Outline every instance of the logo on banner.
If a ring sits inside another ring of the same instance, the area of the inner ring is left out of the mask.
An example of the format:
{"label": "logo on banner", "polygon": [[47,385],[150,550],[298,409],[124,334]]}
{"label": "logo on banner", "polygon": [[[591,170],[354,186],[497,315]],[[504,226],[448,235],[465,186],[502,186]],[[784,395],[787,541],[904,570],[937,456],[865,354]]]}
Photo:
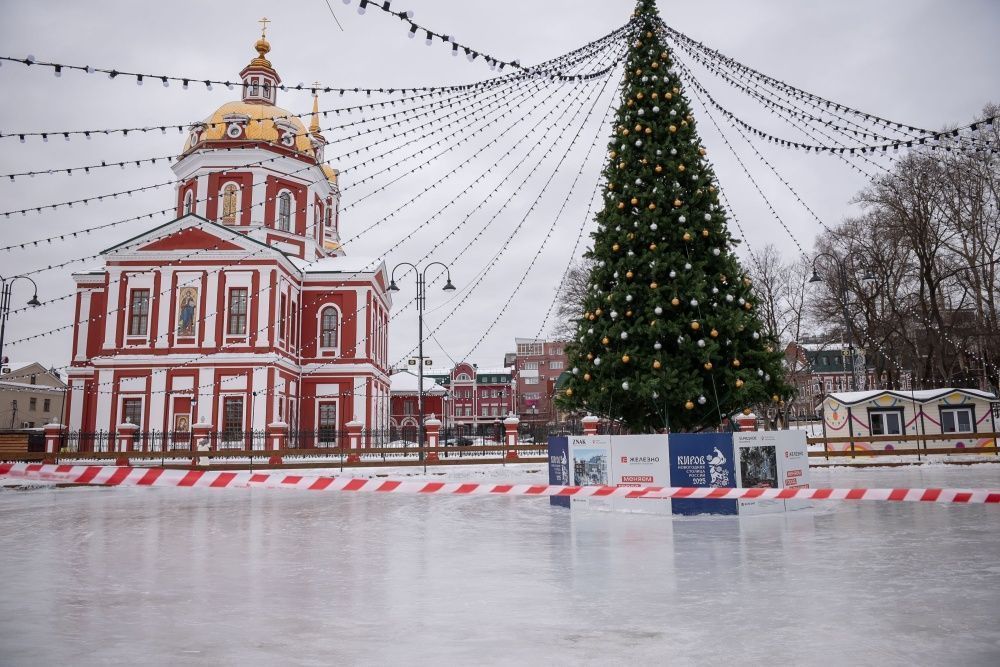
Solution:
{"label": "logo on banner", "polygon": [[725,467],[727,459],[719,449],[715,447],[713,453],[708,460],[708,464],[710,468],[710,486],[717,487],[726,487],[730,486],[729,472]]}

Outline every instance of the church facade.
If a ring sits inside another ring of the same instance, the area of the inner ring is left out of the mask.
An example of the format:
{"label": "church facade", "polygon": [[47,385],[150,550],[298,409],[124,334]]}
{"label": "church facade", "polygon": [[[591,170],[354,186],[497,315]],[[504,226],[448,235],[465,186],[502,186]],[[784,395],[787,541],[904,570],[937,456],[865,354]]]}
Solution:
{"label": "church facade", "polygon": [[70,430],[86,433],[117,430],[122,423],[135,424],[141,434],[157,431],[183,433],[199,422],[237,443],[240,434],[284,422],[294,431],[326,434],[306,441],[310,445],[332,445],[348,422],[359,422],[368,430],[384,429],[389,420],[388,327],[391,299],[382,262],[346,256],[340,245],[338,173],[326,164],[316,98],[308,129],[298,117],[276,105],[280,77],[265,56],[271,48],[263,36],[255,45],[257,56],[241,71],[242,99],[221,105],[205,122],[192,125],[181,157],[173,164],[177,219],[104,250],[102,268],[75,273],[76,307],[66,418]]}

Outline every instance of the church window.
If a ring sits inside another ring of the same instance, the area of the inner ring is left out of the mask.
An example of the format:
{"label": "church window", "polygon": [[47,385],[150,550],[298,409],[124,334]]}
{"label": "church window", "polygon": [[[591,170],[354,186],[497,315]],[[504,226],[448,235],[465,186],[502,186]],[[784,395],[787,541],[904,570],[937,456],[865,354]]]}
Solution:
{"label": "church window", "polygon": [[319,402],[318,428],[319,444],[322,446],[330,446],[336,443],[337,417],[337,404],[334,402]]}
{"label": "church window", "polygon": [[142,408],[142,398],[124,398],[122,401],[122,423],[129,423],[137,426],[141,426]]}
{"label": "church window", "polygon": [[269,81],[265,80],[263,84],[263,96],[267,99],[271,100],[271,84]]}
{"label": "church window", "polygon": [[194,196],[193,192],[188,190],[184,197],[184,205],[183,209],[185,214],[189,214],[193,212],[194,204]]}
{"label": "church window", "polygon": [[223,207],[222,220],[223,224],[235,224],[238,208],[237,185],[230,183],[224,187],[222,199],[223,201]]}
{"label": "church window", "polygon": [[240,336],[246,335],[247,325],[248,288],[232,288],[229,293],[229,303],[227,329],[227,335]]}
{"label": "church window", "polygon": [[223,399],[223,440],[229,442],[238,441],[243,429],[243,397],[239,396],[228,396]]}
{"label": "church window", "polygon": [[339,331],[339,317],[337,309],[331,305],[322,310],[320,321],[320,348],[334,349],[338,347]]}
{"label": "church window", "polygon": [[280,303],[278,327],[278,332],[279,340],[285,341],[285,331],[287,307],[286,305],[287,301],[285,294],[280,294]]}
{"label": "church window", "polygon": [[332,210],[329,206],[326,210],[326,226],[331,228],[332,224]]}
{"label": "church window", "polygon": [[259,93],[259,81],[256,77],[251,80],[250,92],[249,94],[256,97]]}
{"label": "church window", "polygon": [[287,192],[282,192],[279,197],[278,229],[284,231],[289,231],[290,226],[291,204],[291,195]]}
{"label": "church window", "polygon": [[130,303],[129,336],[146,336],[148,329],[150,289],[132,289],[130,295]]}

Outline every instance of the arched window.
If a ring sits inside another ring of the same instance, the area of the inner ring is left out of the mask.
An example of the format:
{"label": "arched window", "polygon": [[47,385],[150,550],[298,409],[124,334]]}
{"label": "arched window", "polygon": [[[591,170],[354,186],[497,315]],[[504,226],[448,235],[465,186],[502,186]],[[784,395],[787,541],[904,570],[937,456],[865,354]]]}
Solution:
{"label": "arched window", "polygon": [[328,206],[326,210],[326,218],[325,222],[327,228],[332,226],[332,209]]}
{"label": "arched window", "polygon": [[238,207],[237,186],[233,183],[229,183],[224,187],[222,199],[223,205],[222,220],[223,224],[235,224]]}
{"label": "arched window", "polygon": [[334,349],[338,347],[339,337],[339,316],[336,308],[329,306],[322,310],[320,318],[320,348]]}
{"label": "arched window", "polygon": [[287,192],[282,192],[278,198],[279,205],[278,208],[278,229],[284,231],[289,231],[290,226],[291,206],[291,195]]}
{"label": "arched window", "polygon": [[194,204],[194,196],[193,191],[188,190],[184,197],[184,203],[183,210],[185,214],[189,214],[193,212]]}

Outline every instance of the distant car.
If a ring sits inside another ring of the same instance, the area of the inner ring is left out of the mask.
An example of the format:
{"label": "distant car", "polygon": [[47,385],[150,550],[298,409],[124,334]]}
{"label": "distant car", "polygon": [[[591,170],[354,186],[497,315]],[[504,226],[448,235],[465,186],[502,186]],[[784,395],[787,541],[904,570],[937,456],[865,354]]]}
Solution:
{"label": "distant car", "polygon": [[454,440],[454,444],[461,446],[470,446],[474,444],[472,440],[468,438],[464,437],[459,437]]}

